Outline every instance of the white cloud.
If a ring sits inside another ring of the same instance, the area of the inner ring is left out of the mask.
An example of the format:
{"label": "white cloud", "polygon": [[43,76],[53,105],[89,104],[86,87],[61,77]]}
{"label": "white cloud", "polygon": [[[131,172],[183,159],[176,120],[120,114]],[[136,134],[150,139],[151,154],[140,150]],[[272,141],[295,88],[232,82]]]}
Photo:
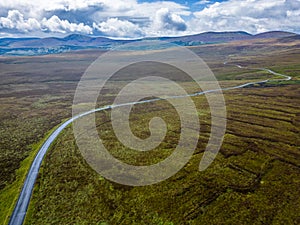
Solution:
{"label": "white cloud", "polygon": [[[8,10],[16,10],[22,14],[23,18],[29,18],[30,25],[34,25],[34,20],[36,21],[35,25],[41,27],[40,30],[47,32],[65,33],[72,32],[79,32],[88,34],[92,32],[99,34],[99,32],[110,36],[119,37],[140,37],[141,35],[154,36],[171,33],[175,35],[180,31],[185,29],[185,24],[183,20],[180,16],[189,16],[191,13],[188,7],[171,1],[166,1],[146,2],[140,3],[136,0],[54,0],[50,1],[36,0],[0,0],[0,16],[3,16],[2,23],[0,26],[0,33],[4,25],[9,29],[14,26],[10,20],[6,18]],[[167,8],[170,12],[163,14],[160,8]],[[21,26],[19,30],[21,33]],[[30,30],[28,26],[27,30]]]}
{"label": "white cloud", "polygon": [[8,13],[7,17],[0,17],[0,27],[10,29],[15,29],[22,32],[27,32],[36,30],[40,29],[40,24],[36,19],[32,18],[25,20],[23,14],[21,13],[17,10],[9,10]]}
{"label": "white cloud", "polygon": [[300,19],[299,14],[300,4],[300,0],[247,0],[243,1],[237,0],[230,0],[225,2],[212,4],[201,11],[194,13],[195,18],[190,21],[190,27],[194,28],[193,32],[208,31],[225,31],[241,30],[253,33],[258,33],[273,30],[281,30],[299,32],[300,30]]}
{"label": "white cloud", "polygon": [[193,13],[191,8],[186,5],[179,4],[171,0],[166,1],[140,2],[136,0],[55,0],[48,1],[40,0],[0,0],[0,33],[13,34],[17,32],[22,33],[39,34],[43,32],[48,35],[55,35],[58,33],[68,33],[77,32],[87,34],[103,34],[116,37],[131,37],[150,36],[183,35],[208,31],[232,31],[241,30],[253,33],[274,30],[279,30],[300,32],[300,0],[230,0],[215,3],[209,0],[199,0],[197,3],[191,4],[191,7],[198,8],[205,8]]}
{"label": "white cloud", "polygon": [[82,23],[77,24],[75,23],[70,23],[70,22],[66,20],[62,20],[58,17],[55,15],[54,15],[49,19],[44,18],[42,21],[42,24],[43,30],[53,32],[63,33],[72,32],[76,32],[88,34],[92,34],[92,28],[87,25],[85,25]]}
{"label": "white cloud", "polygon": [[156,13],[154,18],[153,19],[153,25],[152,30],[155,31],[153,32],[158,31],[166,33],[175,32],[175,33],[179,31],[184,31],[187,29],[187,25],[186,25],[184,20],[178,15],[174,13],[170,12],[171,11],[167,8],[160,8]]}
{"label": "white cloud", "polygon": [[144,19],[147,18],[149,23],[156,14],[157,10],[158,11],[162,8],[166,8],[176,14],[180,16],[189,16],[191,13],[187,7],[170,1],[149,2],[139,3],[135,1],[125,1],[125,5],[122,4],[122,1],[118,0],[114,1],[108,1],[104,6],[103,10],[93,13],[92,17],[96,22],[100,22],[104,21],[108,18],[140,18]]}
{"label": "white cloud", "polygon": [[211,2],[208,0],[202,0],[200,1],[195,3],[195,5],[205,5]]}
{"label": "white cloud", "polygon": [[66,20],[62,20],[55,15],[49,19],[43,18],[41,22],[39,22],[34,18],[24,19],[24,15],[17,10],[9,10],[7,17],[0,17],[0,28],[13,29],[19,32],[23,33],[27,33],[31,31],[42,31],[63,33],[72,32],[78,32],[88,34],[92,34],[92,28],[82,23],[77,24],[75,23],[71,23]]}
{"label": "white cloud", "polygon": [[143,35],[142,34],[142,32],[138,25],[132,23],[128,21],[123,21],[116,18],[108,18],[107,21],[99,23],[100,24],[93,23],[93,28],[111,37],[123,37],[132,38]]}

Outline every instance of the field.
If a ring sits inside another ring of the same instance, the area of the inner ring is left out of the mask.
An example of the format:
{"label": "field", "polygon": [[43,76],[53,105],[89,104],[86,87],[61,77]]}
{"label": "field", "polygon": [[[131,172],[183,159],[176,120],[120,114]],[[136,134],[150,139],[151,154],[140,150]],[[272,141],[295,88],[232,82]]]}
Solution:
{"label": "field", "polygon": [[[84,61],[80,55],[67,56],[19,57],[0,57],[1,79],[0,83],[1,113],[0,122],[1,120],[0,135],[1,144],[0,157],[1,176],[0,183],[0,221],[4,224],[10,214],[32,159],[37,149],[39,142],[45,137],[47,132],[57,125],[63,120],[71,116],[71,108],[75,88],[85,68],[94,60],[96,56],[88,54],[84,56]],[[23,162],[26,157],[29,160]]]}
{"label": "field", "polygon": [[[299,177],[300,173],[299,138],[300,112],[299,107],[300,49],[285,46],[260,49],[251,46],[242,51],[239,42],[234,45],[216,45],[193,48],[210,66],[223,87],[243,83],[250,80],[271,78],[270,74],[257,70],[239,68],[222,64],[225,60],[253,68],[265,67],[294,77],[291,82],[274,82],[266,85],[229,91],[224,92],[228,113],[227,130],[221,150],[213,164],[205,172],[198,172],[198,166],[209,137],[210,125],[210,113],[204,96],[194,97],[199,114],[201,130],[198,146],[191,161],[176,175],[159,184],[143,187],[132,187],[120,185],[106,180],[90,168],[82,157],[75,143],[70,126],[63,132],[47,154],[40,172],[26,219],[26,224],[237,224],[300,224],[299,210]],[[75,88],[82,74],[87,67],[101,53],[93,50],[59,55],[32,57],[0,57],[0,76],[1,120],[0,138],[1,142],[0,161],[1,172],[0,189],[0,221],[6,224],[31,161],[38,148],[38,144],[52,128],[71,115],[71,109]],[[136,135],[142,138],[149,136],[148,121],[154,116],[159,115],[169,123],[167,137],[161,145],[153,151],[143,154],[124,148],[114,137],[108,112],[96,113],[99,134],[114,156],[126,162],[138,165],[148,165],[159,161],[170,154],[177,143],[180,132],[176,112],[169,104],[160,101],[136,106],[131,115],[132,129]],[[113,82],[98,104],[107,105],[114,98],[114,92],[127,81],[126,75]],[[193,83],[174,76],[191,94],[195,91]]]}
{"label": "field", "polygon": [[[145,187],[131,187],[119,185],[105,180],[92,170],[82,158],[73,138],[71,128],[67,129],[61,136],[47,156],[36,187],[27,224],[49,224],[53,223],[74,224],[100,224],[104,221],[108,224],[235,224],[237,220],[242,224],[291,224],[299,222],[299,147],[299,114],[296,100],[300,90],[292,86],[278,88],[285,93],[285,97],[274,97],[275,88],[270,88],[251,90],[233,91],[226,94],[228,113],[228,127],[224,143],[220,153],[213,165],[203,172],[198,172],[198,165],[207,140],[209,128],[209,116],[202,112],[202,134],[196,151],[192,159],[185,168],[173,177],[161,183]],[[112,154],[126,162],[136,165],[154,163],[156,159],[162,159],[172,152],[178,133],[175,122],[170,122],[173,115],[172,109],[161,102],[150,106],[151,110],[147,110],[143,107],[136,107],[132,116],[133,124],[133,130],[138,129],[140,137],[148,131],[140,129],[146,125],[137,121],[145,121],[158,113],[164,117],[168,117],[171,129],[168,138],[162,146],[148,154],[137,154],[124,150],[112,137],[108,114],[99,115],[99,130],[105,142],[112,150]],[[201,107],[205,107],[205,100],[202,96],[195,99]]]}

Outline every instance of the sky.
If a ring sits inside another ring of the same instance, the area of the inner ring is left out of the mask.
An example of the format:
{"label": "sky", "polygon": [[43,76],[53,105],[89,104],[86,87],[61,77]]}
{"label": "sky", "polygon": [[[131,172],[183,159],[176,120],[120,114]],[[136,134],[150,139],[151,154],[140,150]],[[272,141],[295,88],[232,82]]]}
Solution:
{"label": "sky", "polygon": [[53,0],[49,1],[41,0],[0,0],[0,37],[39,37],[54,36],[61,37],[73,33],[94,36],[102,36],[116,38],[133,38],[167,36],[180,36],[200,33],[210,31],[244,31],[253,34],[277,30],[300,33],[300,0],[194,0],[190,1],[180,0],[161,1],[153,0]]}

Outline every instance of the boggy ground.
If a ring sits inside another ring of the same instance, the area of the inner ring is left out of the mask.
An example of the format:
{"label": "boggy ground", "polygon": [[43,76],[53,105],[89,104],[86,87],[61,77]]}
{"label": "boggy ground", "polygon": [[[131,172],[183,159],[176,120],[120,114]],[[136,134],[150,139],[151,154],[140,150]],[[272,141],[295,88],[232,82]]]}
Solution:
{"label": "boggy ground", "polygon": [[[204,96],[194,98],[199,111],[202,132],[200,136],[198,146],[192,158],[186,166],[174,176],[158,184],[142,187],[130,187],[107,181],[90,168],[82,157],[77,147],[70,127],[60,136],[47,155],[45,160],[35,189],[26,224],[190,224],[299,224],[299,177],[300,173],[299,140],[299,86],[292,85],[283,87],[251,88],[225,92],[228,112],[228,126],[223,145],[214,163],[205,171],[199,172],[198,167],[209,136],[210,120]],[[136,165],[148,165],[169,156],[177,143],[180,131],[175,109],[164,102],[136,106],[132,112],[131,119],[132,131],[143,139],[149,135],[148,122],[153,116],[161,116],[168,124],[169,131],[163,143],[156,149],[147,153],[138,153],[130,151],[122,146],[114,136],[109,117],[109,112],[97,113],[98,131],[104,143],[114,156],[125,162]]]}
{"label": "boggy ground", "polygon": [[[297,196],[296,186],[299,173],[299,128],[299,85],[290,85],[298,82],[300,72],[299,59],[299,49],[293,47],[265,47],[262,52],[256,47],[241,48],[238,44],[207,46],[192,49],[209,64],[222,86],[228,86],[259,78],[264,79],[271,76],[258,70],[242,70],[238,68],[224,65],[223,62],[229,60],[246,66],[265,67],[294,76],[293,81],[278,86],[278,82],[267,88],[249,88],[226,92],[226,100],[229,114],[227,134],[221,152],[213,165],[206,171],[202,173],[196,171],[209,134],[209,113],[205,108],[205,97],[196,97],[195,101],[199,106],[202,129],[199,144],[192,161],[177,175],[160,184],[142,188],[131,188],[114,184],[102,179],[87,166],[75,146],[70,128],[65,131],[49,152],[44,163],[31,205],[27,223],[59,224],[64,223],[93,224],[105,221],[112,223],[151,223],[155,224],[171,222],[178,224],[208,220],[213,224],[224,222],[233,223],[241,217],[245,224],[255,219],[269,222],[274,216],[274,221],[297,220],[296,208]],[[0,132],[1,145],[0,158],[1,175],[0,184],[0,222],[7,223],[28,168],[39,145],[48,131],[65,119],[71,116],[71,107],[75,88],[84,70],[102,53],[95,50],[57,55],[34,57],[0,57],[0,97],[1,101]],[[140,119],[146,119],[157,113],[169,118],[177,115],[168,105],[158,102],[151,105],[152,113],[138,107],[133,115],[136,123],[135,127],[137,135],[148,135],[145,122],[140,124]],[[118,151],[118,143],[110,140],[114,137],[109,131],[107,115],[98,114],[99,128],[100,134],[105,134],[113,153],[121,159],[149,163],[147,155],[121,155]],[[169,138],[159,151],[152,152],[155,161],[170,154],[178,136],[176,125],[170,127]],[[100,104],[104,105],[113,99],[109,89]],[[179,80],[190,92],[195,92],[194,86],[187,81]],[[123,84],[123,79],[112,84],[111,89]],[[177,120],[169,119],[171,124]],[[220,217],[213,216],[214,212]],[[239,213],[235,209],[242,209]]]}

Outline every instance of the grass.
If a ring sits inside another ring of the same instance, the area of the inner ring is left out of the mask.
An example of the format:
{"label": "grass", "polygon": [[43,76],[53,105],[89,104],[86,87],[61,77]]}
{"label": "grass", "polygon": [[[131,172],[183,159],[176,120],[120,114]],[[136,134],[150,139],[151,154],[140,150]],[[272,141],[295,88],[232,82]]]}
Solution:
{"label": "grass", "polygon": [[[70,74],[70,77],[62,77],[61,70],[54,73],[53,70],[60,68],[67,68],[66,61],[64,61],[62,56],[56,56],[50,58],[46,57],[24,57],[1,57],[0,62],[1,71],[0,74],[0,97],[1,101],[0,114],[0,182],[0,224],[7,224],[9,216],[11,215],[12,209],[21,189],[25,176],[37,150],[37,146],[49,131],[60,123],[64,119],[70,117],[71,111],[72,99],[77,82],[81,75],[80,70],[84,70],[86,62],[87,65],[92,59],[88,57],[83,62],[75,56],[71,61],[77,65],[74,71],[78,70],[78,75],[74,77],[74,72]],[[52,78],[46,77],[53,72]],[[42,63],[43,67],[41,70],[40,63]],[[57,57],[60,59],[57,63]],[[51,83],[49,79],[52,79]]]}
{"label": "grass", "polygon": [[19,169],[17,169],[16,174],[16,179],[12,184],[5,187],[4,189],[0,190],[0,198],[3,203],[4,204],[0,204],[0,209],[1,213],[0,217],[0,221],[3,221],[3,224],[7,224],[9,221],[9,217],[12,213],[20,192],[21,192],[23,185],[25,179],[31,165],[37,153],[45,141],[58,126],[57,126],[52,129],[53,130],[48,131],[44,138],[39,142],[31,145],[31,150],[29,155],[26,159],[22,161]]}
{"label": "grass", "polygon": [[[104,179],[89,167],[81,155],[74,141],[71,127],[65,130],[46,156],[34,193],[29,213],[26,219],[26,224],[100,224],[104,222],[108,224],[235,224],[238,220],[240,224],[278,224],[295,222],[299,219],[298,215],[299,207],[299,190],[298,192],[300,169],[299,152],[297,135],[299,131],[298,110],[295,110],[299,102],[297,91],[299,86],[287,86],[258,89],[247,89],[231,91],[225,94],[228,110],[228,127],[223,146],[214,163],[204,172],[198,172],[198,166],[207,142],[208,133],[210,126],[209,112],[201,110],[206,108],[206,102],[204,97],[193,98],[201,114],[202,131],[198,145],[194,155],[188,164],[174,176],[165,181],[154,185],[143,187],[131,187],[117,184]],[[147,122],[154,114],[164,117],[169,124],[169,131],[163,144],[155,150],[145,154],[138,154],[123,147],[114,139],[108,113],[98,113],[97,120],[100,135],[112,154],[126,162],[137,165],[146,165],[156,160],[165,158],[172,150],[172,144],[176,143],[176,134],[172,139],[172,135],[178,133],[178,127],[174,118],[176,114],[169,105],[163,102],[157,102],[145,107],[141,105],[134,108],[131,115],[132,129],[138,137],[147,137]],[[287,93],[284,97],[279,96],[273,96],[275,91]],[[266,102],[262,106],[256,102]],[[285,109],[288,113],[283,113],[280,109]]]}
{"label": "grass", "polygon": [[[207,104],[204,96],[194,98],[199,111],[201,130],[198,146],[192,159],[180,172],[166,181],[152,186],[134,188],[113,183],[100,176],[91,169],[82,157],[75,144],[71,128],[67,128],[60,136],[47,154],[40,172],[26,219],[26,224],[205,224],[253,224],[285,224],[300,223],[297,215],[299,198],[299,137],[299,63],[300,50],[293,47],[266,47],[262,49],[250,45],[242,49],[237,45],[211,45],[192,49],[208,63],[223,87],[231,86],[252,80],[269,78],[270,75],[262,71],[246,70],[223,64],[230,57],[231,62],[251,67],[266,67],[280,73],[291,75],[294,80],[287,82],[272,82],[267,85],[225,92],[228,114],[228,128],[222,148],[212,166],[203,173],[198,173],[198,166],[209,137],[210,127],[210,118]],[[36,57],[13,57],[0,59],[1,70],[0,91],[1,106],[0,111],[0,139],[1,143],[0,160],[1,171],[0,188],[0,222],[6,224],[29,166],[33,159],[40,140],[44,140],[44,135],[62,120],[71,116],[71,106],[75,88],[86,67],[101,53],[92,51],[87,54],[75,53]],[[173,108],[163,102],[159,102],[135,107],[131,117],[133,133],[142,138],[149,136],[148,123],[149,119],[158,114],[168,122],[167,138],[156,150],[142,154],[124,147],[115,138],[109,120],[109,113],[97,113],[98,130],[106,145],[114,156],[126,162],[138,165],[147,165],[157,162],[171,154],[179,136],[177,115]],[[110,104],[118,91],[131,79],[132,67],[121,73],[110,83],[99,99],[101,105]],[[163,71],[166,77],[170,76],[191,93],[199,90],[185,77],[181,77],[176,71],[158,65],[157,69]],[[151,74],[151,66],[142,71]]]}

